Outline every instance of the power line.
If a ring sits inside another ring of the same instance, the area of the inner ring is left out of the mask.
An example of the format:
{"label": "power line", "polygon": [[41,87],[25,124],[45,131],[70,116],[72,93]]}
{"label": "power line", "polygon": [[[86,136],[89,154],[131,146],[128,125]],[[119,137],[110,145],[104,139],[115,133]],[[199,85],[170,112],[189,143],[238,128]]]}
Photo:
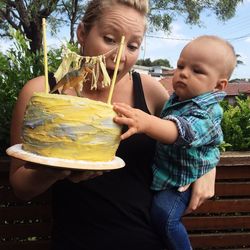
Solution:
{"label": "power line", "polygon": [[156,36],[152,35],[146,35],[146,37],[151,38],[163,39],[170,40],[175,40],[186,41],[190,41],[194,39],[187,38],[183,38],[169,37]]}
{"label": "power line", "polygon": [[[167,37],[152,35],[146,35],[146,38],[152,38],[161,39],[170,40],[185,41],[190,41],[194,39],[192,38],[183,38],[171,37]],[[231,41],[239,40],[241,39],[250,37],[250,33],[247,33],[247,34],[240,36],[231,38],[227,38],[226,40]]]}

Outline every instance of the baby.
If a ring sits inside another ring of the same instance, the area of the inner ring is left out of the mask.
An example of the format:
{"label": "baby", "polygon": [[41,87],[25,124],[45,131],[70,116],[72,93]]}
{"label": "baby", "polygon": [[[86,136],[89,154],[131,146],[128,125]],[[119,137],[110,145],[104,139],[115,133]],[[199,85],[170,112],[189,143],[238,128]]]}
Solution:
{"label": "baby", "polygon": [[153,173],[152,190],[154,190],[154,195],[151,212],[154,225],[166,243],[167,249],[176,250],[187,250],[192,249],[187,232],[184,226],[181,222],[181,218],[189,202],[191,192],[189,187],[184,192],[180,192],[180,187],[187,187],[196,180],[216,166],[220,157],[220,153],[218,147],[223,140],[223,135],[220,124],[223,115],[223,111],[219,104],[225,96],[225,92],[223,92],[234,69],[236,64],[236,56],[233,47],[226,41],[216,36],[204,35],[193,40],[186,45],[181,52],[173,78],[173,86],[174,92],[163,108],[160,118],[147,114],[140,110],[135,109],[124,103],[114,103],[114,110],[119,114],[113,120],[119,124],[124,124],[129,127],[128,131],[121,135],[121,139],[125,139],[136,133],[144,133],[157,140],[156,152],[154,162],[152,167]]}

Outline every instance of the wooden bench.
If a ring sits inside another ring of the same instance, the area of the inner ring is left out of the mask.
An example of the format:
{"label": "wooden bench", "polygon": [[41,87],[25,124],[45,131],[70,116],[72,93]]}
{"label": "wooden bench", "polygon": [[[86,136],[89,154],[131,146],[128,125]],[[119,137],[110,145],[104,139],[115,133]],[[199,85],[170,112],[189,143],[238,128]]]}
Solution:
{"label": "wooden bench", "polygon": [[51,197],[49,191],[40,196],[37,197],[31,201],[27,202],[20,201],[14,194],[9,184],[8,176],[9,174],[9,161],[8,160],[0,162],[0,250],[49,250],[52,220],[51,213]]}
{"label": "wooden bench", "polygon": [[216,184],[215,193],[215,197],[205,202],[195,213],[183,218],[183,221],[187,228],[189,233],[193,248],[196,249],[250,249],[250,152],[238,154],[238,153],[226,152],[228,153],[224,153],[217,168]]}
{"label": "wooden bench", "polygon": [[[217,169],[216,186],[216,194],[214,198],[207,201],[194,213],[183,218],[183,221],[188,230],[194,250],[203,249],[245,249],[250,249],[250,152],[247,154],[235,155],[230,152],[224,154]],[[51,226],[52,222],[50,205],[51,199],[49,191],[29,202],[22,202],[16,198],[9,184],[8,177],[8,169],[9,161],[0,162],[0,250],[49,250]]]}

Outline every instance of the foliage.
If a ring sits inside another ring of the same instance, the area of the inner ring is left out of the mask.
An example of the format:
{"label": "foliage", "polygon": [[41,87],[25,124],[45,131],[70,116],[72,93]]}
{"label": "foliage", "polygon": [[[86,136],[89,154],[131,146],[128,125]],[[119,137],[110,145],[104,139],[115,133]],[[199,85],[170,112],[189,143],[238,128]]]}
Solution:
{"label": "foliage", "polygon": [[152,62],[150,58],[145,58],[147,59],[139,59],[136,64],[138,65],[145,66],[149,66],[147,67],[154,66],[160,66],[171,67],[170,62],[166,59],[157,59],[153,61]]}
{"label": "foliage", "polygon": [[[18,96],[18,94],[26,82],[31,79],[37,76],[44,74],[44,66],[43,56],[42,52],[32,53],[29,48],[29,44],[27,39],[18,31],[14,31],[13,29],[10,29],[10,33],[14,41],[13,46],[4,54],[0,51],[0,98],[1,102],[0,111],[0,155],[5,155],[5,149],[9,146],[11,115],[12,117],[12,111]],[[48,70],[51,72],[55,72],[61,62],[61,49],[52,50],[48,51]]]}
{"label": "foliage", "polygon": [[33,53],[39,51],[42,46],[42,18],[48,18],[56,9],[59,3],[59,0],[21,0],[17,1],[9,0],[4,0],[2,4],[4,8],[1,8],[0,15],[0,32],[1,30],[0,36],[9,35],[9,26],[19,31],[26,36],[29,40],[30,49]]}
{"label": "foliage", "polygon": [[[87,0],[21,0],[17,1],[9,0],[0,1],[1,5],[0,18],[0,36],[4,36],[8,35],[8,28],[10,24],[15,29],[20,31],[30,39],[30,47],[33,52],[37,51],[41,48],[42,42],[42,18],[46,18],[51,25],[52,29],[55,33],[59,31],[60,28],[66,25],[70,27],[70,42],[74,41],[75,26],[79,21],[84,12],[85,7]],[[235,13],[237,5],[243,2],[243,0],[220,0],[216,1],[210,0],[203,1],[191,0],[150,0],[149,27],[153,27],[157,30],[169,31],[172,22],[181,16],[185,19],[186,23],[193,25],[201,23],[200,19],[200,15],[204,10],[208,10],[216,15],[218,19],[225,21],[233,17]]]}
{"label": "foliage", "polygon": [[6,55],[0,52],[0,66],[1,70],[0,77],[0,97],[1,101],[0,112],[0,139],[1,151],[5,150],[4,149],[5,145],[9,145],[9,132],[11,116],[13,107],[16,100],[19,92],[25,82],[32,78],[32,77],[41,73],[41,57],[38,53],[34,54],[30,52],[27,40],[23,36],[20,32],[13,32],[13,30],[9,32],[15,41],[13,46],[6,53]]}
{"label": "foliage", "polygon": [[231,105],[226,101],[222,101],[222,105],[224,112],[222,123],[222,128],[224,136],[224,140],[226,144],[224,144],[224,149],[229,150],[234,150],[238,151],[245,150],[250,150],[250,97],[245,96],[241,95],[236,98],[236,105]]}
{"label": "foliage", "polygon": [[200,14],[206,10],[214,13],[219,20],[225,21],[233,17],[235,13],[237,5],[243,2],[243,0],[217,0],[219,1],[209,0],[203,1],[191,0],[187,1],[183,0],[150,0],[150,8],[149,19],[151,24],[158,30],[162,30],[169,31],[170,29],[170,24],[179,17],[182,16],[187,24],[197,25],[201,24]]}

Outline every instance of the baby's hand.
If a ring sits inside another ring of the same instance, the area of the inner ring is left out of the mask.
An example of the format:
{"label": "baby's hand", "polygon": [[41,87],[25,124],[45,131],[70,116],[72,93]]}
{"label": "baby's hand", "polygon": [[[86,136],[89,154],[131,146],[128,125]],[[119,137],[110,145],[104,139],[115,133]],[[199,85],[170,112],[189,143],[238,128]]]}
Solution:
{"label": "baby's hand", "polygon": [[146,120],[144,119],[147,114],[142,111],[138,109],[133,108],[130,106],[124,103],[114,103],[113,106],[114,111],[118,114],[114,118],[114,122],[115,122],[120,125],[127,125],[129,129],[128,130],[128,131],[121,135],[121,139],[123,140],[133,135],[134,134],[143,132],[143,122]]}

